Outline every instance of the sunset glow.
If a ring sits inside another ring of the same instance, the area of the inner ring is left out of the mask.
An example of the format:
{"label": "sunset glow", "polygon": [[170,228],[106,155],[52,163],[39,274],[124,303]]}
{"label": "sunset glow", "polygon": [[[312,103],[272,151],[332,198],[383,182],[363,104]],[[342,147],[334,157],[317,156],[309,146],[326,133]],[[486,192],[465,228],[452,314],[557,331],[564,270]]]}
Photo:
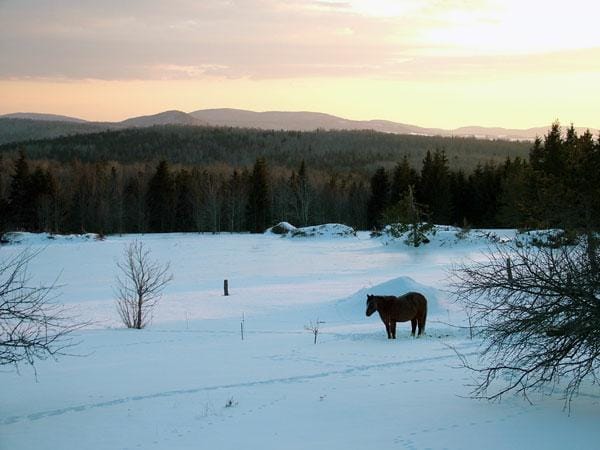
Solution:
{"label": "sunset glow", "polygon": [[386,119],[426,126],[451,127],[474,124],[523,128],[548,124],[555,119],[597,128],[600,72],[600,29],[597,25],[600,7],[592,2],[468,0],[443,2],[367,0],[333,1],[214,0],[199,2],[183,0],[165,2],[160,0],[120,2],[0,0],[0,113],[30,111],[72,115],[91,120],[114,120],[171,109],[190,111],[207,108],[229,107],[258,110],[305,110],[325,112],[355,119]]}

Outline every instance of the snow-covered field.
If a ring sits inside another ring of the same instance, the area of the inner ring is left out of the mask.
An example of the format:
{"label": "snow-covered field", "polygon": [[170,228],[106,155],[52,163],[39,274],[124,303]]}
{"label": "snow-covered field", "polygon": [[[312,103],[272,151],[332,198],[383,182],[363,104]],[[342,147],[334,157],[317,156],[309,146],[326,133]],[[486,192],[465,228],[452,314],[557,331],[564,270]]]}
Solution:
{"label": "snow-covered field", "polygon": [[[444,292],[451,262],[476,257],[489,244],[482,236],[456,241],[453,231],[441,231],[430,245],[416,249],[371,238],[365,233],[344,237],[291,238],[274,235],[213,235],[179,234],[109,237],[105,241],[76,237],[17,236],[21,243],[0,247],[0,259],[29,247],[43,250],[29,268],[41,284],[51,282],[59,275],[59,299],[83,320],[92,320],[94,325],[78,334],[80,341],[72,356],[37,363],[37,381],[31,369],[23,366],[20,374],[5,366],[0,372],[0,449],[208,449],[462,449],[593,449],[600,443],[600,406],[597,391],[590,388],[574,401],[570,415],[563,411],[560,393],[532,395],[533,406],[521,397],[506,396],[499,404],[467,399],[472,374],[460,367],[451,346],[473,359],[478,353],[478,342],[469,340],[466,333],[446,323],[462,324],[464,317]],[[143,240],[157,260],[170,261],[174,276],[148,328],[141,331],[122,329],[115,309],[113,288],[117,263],[126,244],[136,238]],[[420,290],[430,299],[426,337],[410,339],[410,324],[398,324],[398,340],[388,341],[378,316],[364,316],[366,293],[400,294],[409,290]],[[318,320],[322,322],[317,345],[305,326]],[[229,279],[230,297],[223,297],[223,279]],[[242,342],[239,325],[244,316],[245,338]]]}

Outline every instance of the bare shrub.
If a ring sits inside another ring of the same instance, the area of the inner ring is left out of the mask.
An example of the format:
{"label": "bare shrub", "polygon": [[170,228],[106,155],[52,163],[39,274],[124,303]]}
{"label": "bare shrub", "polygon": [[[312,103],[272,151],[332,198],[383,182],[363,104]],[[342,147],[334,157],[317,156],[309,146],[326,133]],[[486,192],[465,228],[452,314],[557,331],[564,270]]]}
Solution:
{"label": "bare shrub", "polygon": [[470,323],[478,336],[483,337],[483,353],[476,367],[463,359],[463,363],[480,374],[479,382],[474,387],[473,396],[480,398],[497,399],[507,392],[517,392],[526,396],[529,391],[545,388],[560,389],[564,393],[567,406],[578,391],[581,384],[586,379],[596,383],[600,360],[600,289],[599,256],[595,245],[584,242],[576,246],[544,247],[539,248],[514,244],[502,247],[498,245],[491,250],[483,262],[459,265],[453,269],[455,299],[469,312]]}
{"label": "bare shrub", "polygon": [[315,321],[310,321],[309,324],[304,326],[304,329],[311,332],[313,334],[314,340],[314,344],[317,344],[317,341],[320,330],[320,325],[326,323],[318,319]]}
{"label": "bare shrub", "polygon": [[123,260],[117,263],[119,271],[116,288],[117,301],[116,302],[119,315],[124,325],[129,328],[142,329],[147,325],[153,310],[160,298],[163,290],[173,277],[169,272],[170,266],[169,262],[163,265],[150,258],[150,251],[145,248],[142,242],[136,240],[127,245],[124,251]]}
{"label": "bare shrub", "polygon": [[55,283],[48,286],[40,286],[34,285],[28,272],[28,263],[40,253],[24,250],[13,257],[0,263],[0,365],[14,364],[17,368],[21,362],[33,366],[35,361],[64,354],[66,349],[76,344],[71,337],[71,333],[87,324],[78,322],[69,316],[66,309],[55,301]]}

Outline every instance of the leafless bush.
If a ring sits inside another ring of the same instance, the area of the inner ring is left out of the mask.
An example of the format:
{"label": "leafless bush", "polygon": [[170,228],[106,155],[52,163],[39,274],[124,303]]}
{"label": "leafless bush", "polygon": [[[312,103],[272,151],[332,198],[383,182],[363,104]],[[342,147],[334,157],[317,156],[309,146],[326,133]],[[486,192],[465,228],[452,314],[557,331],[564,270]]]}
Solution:
{"label": "leafless bush", "polygon": [[0,365],[13,364],[18,368],[20,363],[34,365],[35,361],[64,354],[65,350],[75,344],[71,336],[72,332],[86,325],[85,323],[78,323],[68,315],[64,307],[54,302],[55,284],[47,286],[37,286],[32,283],[28,270],[28,263],[40,253],[24,250],[11,258],[0,262]]}
{"label": "leafless bush", "polygon": [[125,249],[122,262],[116,263],[120,273],[117,278],[116,292],[117,296],[117,309],[123,323],[126,327],[140,329],[146,326],[153,310],[160,298],[163,290],[173,277],[169,272],[169,263],[163,265],[150,259],[150,251],[146,249],[141,241],[132,241]]}
{"label": "leafless bush", "polygon": [[469,312],[471,322],[477,335],[483,338],[483,354],[476,368],[463,358],[463,364],[481,374],[472,394],[477,398],[496,399],[509,392],[517,392],[526,396],[529,391],[545,388],[561,388],[567,405],[578,392],[581,384],[586,379],[596,383],[600,360],[600,276],[596,246],[585,242],[576,246],[548,247],[538,248],[514,245],[493,248],[484,262],[461,265],[453,269],[455,297]]}
{"label": "leafless bush", "polygon": [[326,322],[324,322],[317,319],[316,321],[310,321],[309,324],[304,326],[305,330],[309,331],[313,334],[314,338],[314,344],[318,343],[317,342],[318,337],[320,329],[320,325]]}

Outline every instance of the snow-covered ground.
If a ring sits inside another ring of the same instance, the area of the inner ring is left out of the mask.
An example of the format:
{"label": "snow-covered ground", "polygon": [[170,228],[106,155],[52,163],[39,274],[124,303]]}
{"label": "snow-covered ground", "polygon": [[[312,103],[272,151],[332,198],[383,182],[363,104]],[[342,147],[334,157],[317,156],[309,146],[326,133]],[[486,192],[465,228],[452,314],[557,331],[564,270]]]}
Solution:
{"label": "snow-covered ground", "polygon": [[[533,406],[520,397],[507,396],[498,404],[467,399],[472,374],[460,367],[452,347],[472,358],[478,355],[478,343],[447,323],[461,324],[465,318],[444,292],[451,263],[466,258],[474,259],[490,244],[483,232],[458,241],[454,230],[439,230],[431,244],[415,249],[360,233],[356,236],[288,239],[277,235],[218,235],[176,234],[110,237],[102,241],[89,237],[15,236],[20,243],[0,247],[0,259],[29,247],[43,250],[29,267],[39,283],[49,283],[59,276],[59,299],[83,320],[93,320],[93,326],[77,335],[81,342],[70,357],[37,363],[37,380],[30,368],[23,367],[20,374],[5,366],[0,372],[0,449],[329,449],[516,449],[592,449],[600,443],[600,408],[597,391],[590,388],[574,401],[570,415],[564,412],[560,393],[533,395]],[[158,260],[170,262],[174,278],[155,312],[151,326],[141,331],[122,329],[115,309],[113,288],[117,262],[126,243],[140,238]],[[421,290],[430,301],[426,337],[411,339],[409,324],[398,324],[398,339],[390,342],[377,315],[367,318],[364,313],[366,293],[401,294],[409,290]],[[317,346],[305,325],[322,321]],[[223,279],[229,279],[230,297],[223,297]],[[244,316],[245,338],[242,342],[239,325]],[[514,238],[514,232],[503,232],[500,240]]]}

